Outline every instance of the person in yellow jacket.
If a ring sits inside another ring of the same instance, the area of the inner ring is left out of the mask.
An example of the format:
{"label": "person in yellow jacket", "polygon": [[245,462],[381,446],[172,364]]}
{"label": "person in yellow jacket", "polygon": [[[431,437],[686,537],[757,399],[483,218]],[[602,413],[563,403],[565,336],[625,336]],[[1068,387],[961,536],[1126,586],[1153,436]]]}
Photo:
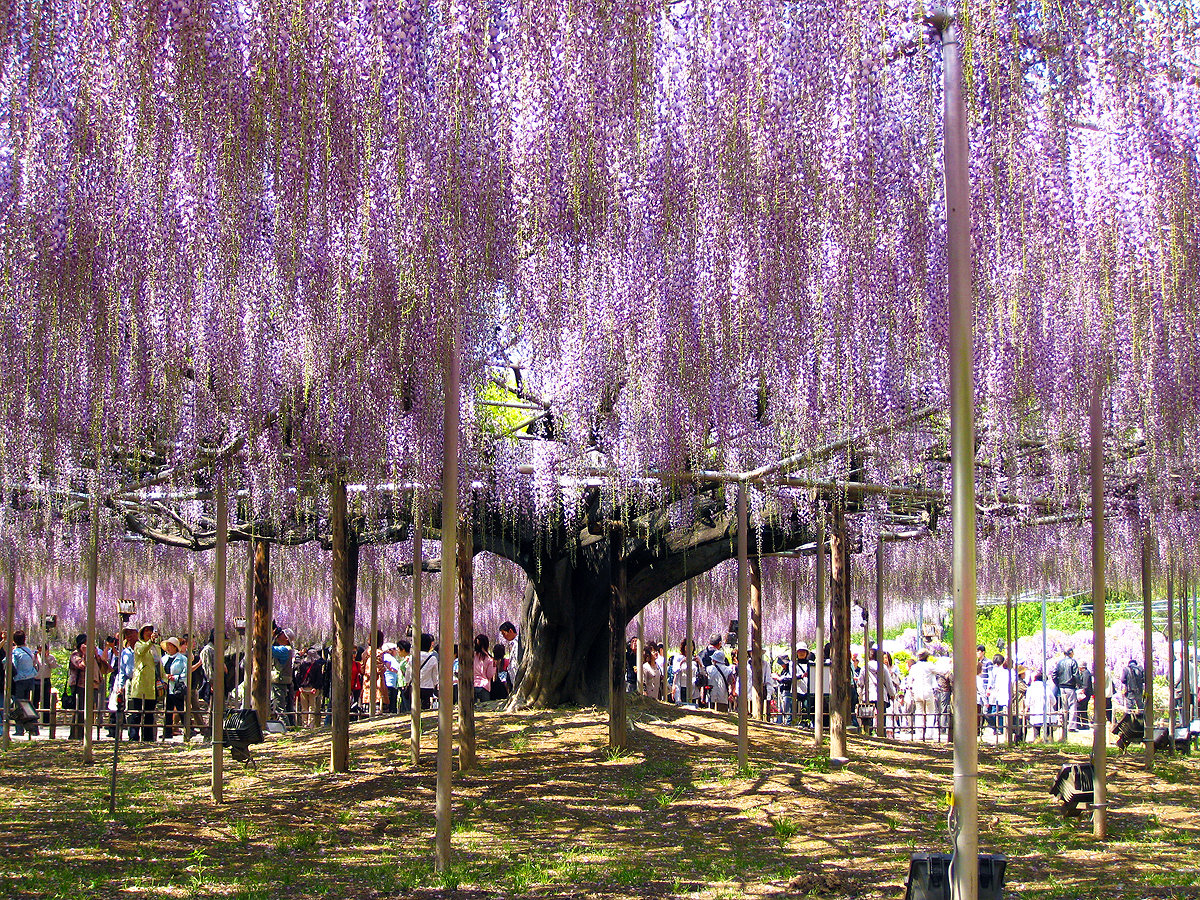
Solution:
{"label": "person in yellow jacket", "polygon": [[159,678],[161,652],[159,648],[159,638],[154,625],[149,623],[141,626],[134,647],[134,665],[132,674],[126,686],[126,695],[130,721],[129,734],[131,741],[153,742],[155,738],[154,711],[157,701],[157,686]]}

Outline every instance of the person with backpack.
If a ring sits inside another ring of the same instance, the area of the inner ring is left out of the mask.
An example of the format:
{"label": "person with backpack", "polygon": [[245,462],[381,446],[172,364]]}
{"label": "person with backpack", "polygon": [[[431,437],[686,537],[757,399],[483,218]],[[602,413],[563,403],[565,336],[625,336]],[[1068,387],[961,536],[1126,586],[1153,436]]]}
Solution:
{"label": "person with backpack", "polygon": [[[17,629],[12,634],[12,648],[10,656],[12,667],[12,690],[14,703],[21,700],[36,702],[34,692],[37,681],[38,669],[33,652],[26,647],[26,636],[23,630]],[[36,718],[26,727],[23,723],[19,715],[15,721],[15,735],[22,736],[28,726],[30,735],[38,735],[39,731]]]}
{"label": "person with backpack", "polygon": [[314,645],[308,650],[304,659],[298,664],[296,674],[296,683],[298,687],[299,715],[299,726],[314,728],[319,724],[320,692],[324,679],[324,660],[318,646]]}
{"label": "person with backpack", "polygon": [[1073,648],[1067,648],[1063,656],[1056,665],[1054,671],[1054,683],[1066,728],[1072,732],[1078,731],[1078,692],[1080,671],[1079,666],[1073,656]]}
{"label": "person with backpack", "polygon": [[1125,708],[1131,715],[1142,711],[1144,707],[1145,671],[1137,660],[1131,658],[1122,673],[1121,679]]}
{"label": "person with backpack", "polygon": [[712,705],[718,712],[727,712],[730,707],[730,686],[736,674],[734,669],[728,664],[723,650],[718,647],[708,654],[708,663],[705,668],[706,675],[710,688],[710,696]]}

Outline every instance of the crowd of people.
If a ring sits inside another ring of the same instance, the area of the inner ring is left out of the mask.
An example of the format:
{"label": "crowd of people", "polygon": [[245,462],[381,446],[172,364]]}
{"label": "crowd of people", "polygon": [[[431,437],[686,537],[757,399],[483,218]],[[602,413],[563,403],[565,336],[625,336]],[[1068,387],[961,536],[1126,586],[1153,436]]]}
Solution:
{"label": "crowd of people", "polygon": [[[30,648],[24,631],[14,630],[11,643],[0,632],[0,686],[5,666],[12,665],[12,700],[29,704],[38,714],[16,717],[15,733],[35,735],[51,720],[53,682],[59,681],[57,708],[71,711],[70,738],[82,737],[87,691],[92,691],[93,708],[110,737],[125,728],[130,741],[151,742],[205,729],[217,670],[214,633],[199,647],[190,647],[187,636],[162,638],[153,622],[110,636],[96,649],[91,684],[87,683],[88,636],[78,634],[66,662],[66,676],[48,644]],[[1111,722],[1115,713],[1141,711],[1147,675],[1140,661],[1134,658],[1100,678],[1068,648],[1037,672],[981,645],[975,657],[975,692],[980,733],[1037,741],[1087,728],[1099,717]],[[955,679],[952,658],[923,648],[914,656],[870,649],[851,655],[850,724],[863,730],[922,741],[951,739]],[[629,641],[626,653],[626,689],[666,701],[727,711],[736,707],[740,692],[737,650],[716,632],[702,651],[683,643],[671,654],[662,643]],[[439,646],[431,634],[420,635],[418,665],[411,633],[393,642],[377,632],[375,648],[356,646],[350,674],[352,717],[409,713],[415,702],[424,710],[436,708],[440,699]],[[328,721],[331,650],[318,644],[297,650],[293,630],[275,625],[270,650],[270,718],[290,727],[312,728]],[[828,723],[831,676],[830,646],[819,656],[801,641],[792,654],[768,655],[762,676],[763,715],[783,724],[812,725],[816,714],[817,668],[823,666],[824,718]],[[496,641],[481,633],[472,642],[472,693],[476,702],[505,700],[516,687],[520,648],[515,625],[503,622]],[[248,705],[245,668],[237,651],[225,655],[226,708]],[[1193,707],[1197,673],[1185,680],[1182,661],[1177,656],[1172,696],[1180,715]],[[457,700],[459,652],[453,646],[453,698]],[[878,722],[878,700],[882,693],[886,712]],[[747,678],[754,684],[753,665],[747,659]],[[1185,708],[1184,683],[1191,687]]]}
{"label": "crowd of people", "polygon": [[[1067,648],[1040,671],[1016,663],[1002,651],[990,654],[984,645],[977,646],[974,689],[980,734],[987,732],[998,739],[1011,733],[1013,741],[1049,741],[1057,729],[1068,733],[1090,728],[1099,716],[1111,724],[1115,712],[1141,712],[1147,675],[1139,659],[1129,659],[1117,670],[1106,672],[1100,684],[1087,662],[1076,662],[1073,648]],[[953,733],[953,697],[956,689],[953,659],[924,649],[896,660],[891,653],[870,647],[865,659],[857,652],[851,653],[850,724],[867,732],[924,741],[949,741]],[[714,633],[703,651],[689,650],[686,640],[670,655],[662,644],[648,641],[639,653],[637,638],[629,640],[626,652],[626,690],[662,700],[725,711],[736,707],[739,695],[737,648],[727,648],[724,636]],[[781,724],[813,725],[816,707],[818,656],[802,641],[793,653],[774,656],[761,674],[764,715]],[[1194,708],[1196,677],[1184,680],[1182,658],[1176,657],[1173,701],[1179,714]],[[829,643],[822,654],[824,722],[828,723],[832,669]],[[882,691],[885,710],[883,723],[878,721],[878,700]],[[747,680],[754,684],[753,662],[747,659]],[[1184,681],[1190,686],[1185,704]]]}
{"label": "crowd of people", "polygon": [[[190,727],[193,734],[206,732],[217,669],[214,630],[199,648],[190,646],[187,636],[163,638],[153,622],[123,629],[120,641],[111,635],[96,649],[90,686],[87,679],[88,635],[77,635],[67,656],[65,677],[59,660],[48,643],[30,648],[24,630],[14,630],[11,641],[0,631],[0,708],[9,708],[3,695],[4,667],[12,665],[12,700],[27,703],[37,716],[15,717],[14,734],[35,736],[51,721],[52,709],[67,711],[70,739],[82,739],[89,689],[97,727],[137,743],[173,739]],[[439,705],[439,645],[429,633],[419,636],[420,664],[415,665],[411,633],[396,641],[385,640],[383,632],[377,632],[374,650],[365,644],[355,647],[350,673],[352,717],[408,713],[414,701],[427,711]],[[293,630],[274,625],[270,651],[270,718],[289,727],[315,727],[328,722],[332,666],[330,648],[317,644],[297,650]],[[500,639],[493,643],[486,634],[477,635],[473,643],[473,696],[476,702],[506,699],[515,687],[520,647],[515,626],[506,620],[499,629]],[[244,656],[235,651],[226,653],[223,684],[227,709],[249,704]],[[458,699],[458,645],[453,646],[453,698]]]}

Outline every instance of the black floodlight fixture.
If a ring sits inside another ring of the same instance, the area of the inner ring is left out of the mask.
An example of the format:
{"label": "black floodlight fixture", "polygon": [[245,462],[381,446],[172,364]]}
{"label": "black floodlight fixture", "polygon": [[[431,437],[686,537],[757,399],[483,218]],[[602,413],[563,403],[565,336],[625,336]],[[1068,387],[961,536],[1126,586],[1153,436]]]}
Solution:
{"label": "black floodlight fixture", "polygon": [[1116,737],[1115,743],[1120,750],[1124,751],[1130,743],[1140,742],[1144,740],[1145,732],[1144,716],[1140,714],[1126,713],[1116,722],[1111,731]]}
{"label": "black floodlight fixture", "polygon": [[[952,900],[952,858],[951,854],[929,853],[916,853],[911,856],[909,874],[905,881],[905,900]],[[978,900],[1003,900],[1003,887],[1007,862],[1007,857],[1002,854],[978,854]]]}
{"label": "black floodlight fixture", "polygon": [[1067,764],[1063,765],[1050,790],[1051,794],[1063,800],[1063,817],[1076,817],[1082,815],[1082,810],[1078,808],[1081,803],[1094,804],[1094,768],[1092,762],[1081,764]]}
{"label": "black floodlight fixture", "polygon": [[117,611],[123,623],[128,623],[136,611],[136,603],[133,599],[121,598],[116,601]]}
{"label": "black floodlight fixture", "polygon": [[238,616],[234,618],[235,628],[240,637],[245,635],[247,627],[247,619],[243,616]]}

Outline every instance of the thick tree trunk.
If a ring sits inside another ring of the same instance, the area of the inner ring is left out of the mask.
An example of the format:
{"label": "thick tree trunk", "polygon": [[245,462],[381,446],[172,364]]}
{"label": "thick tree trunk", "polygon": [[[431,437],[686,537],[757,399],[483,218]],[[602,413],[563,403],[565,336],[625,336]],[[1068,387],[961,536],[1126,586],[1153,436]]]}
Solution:
{"label": "thick tree trunk", "polygon": [[[549,707],[562,705],[603,706],[608,702],[610,586],[605,559],[603,573],[597,553],[588,548],[572,564],[565,560],[527,588],[521,620],[521,668],[516,706]],[[607,542],[596,546],[607,556]],[[625,628],[623,621],[619,632],[623,636]]]}
{"label": "thick tree trunk", "polygon": [[624,749],[627,745],[627,725],[625,679],[625,626],[628,621],[625,598],[627,588],[622,534],[619,527],[610,539],[610,613],[608,634],[609,642],[609,746],[615,749]]}
{"label": "thick tree trunk", "polygon": [[[271,650],[273,642],[273,612],[271,606],[270,565],[270,543],[256,538],[252,543],[253,549],[253,649],[251,706],[257,713],[261,727],[265,728],[269,718],[271,681]],[[247,670],[252,668],[248,663]]]}
{"label": "thick tree trunk", "polygon": [[850,597],[850,558],[848,549],[844,511],[836,507],[833,511],[830,545],[832,590],[831,601],[832,625],[830,639],[831,644],[830,701],[830,758],[843,758],[847,756],[846,730],[850,715],[850,650],[851,644]]}

